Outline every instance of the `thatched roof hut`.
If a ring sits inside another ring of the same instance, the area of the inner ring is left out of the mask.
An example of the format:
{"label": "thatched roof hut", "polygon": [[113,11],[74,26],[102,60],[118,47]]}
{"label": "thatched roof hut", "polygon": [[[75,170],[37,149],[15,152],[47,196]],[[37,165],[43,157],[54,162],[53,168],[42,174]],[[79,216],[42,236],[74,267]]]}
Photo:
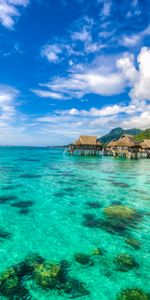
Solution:
{"label": "thatched roof hut", "polygon": [[143,149],[150,149],[150,139],[145,139],[140,143],[140,147]]}
{"label": "thatched roof hut", "polygon": [[116,143],[116,146],[121,147],[130,147],[128,148],[132,147],[137,146],[137,144],[134,139],[134,136],[130,135],[123,134],[118,140]]}
{"label": "thatched roof hut", "polygon": [[100,141],[98,141],[96,136],[80,136],[78,140],[76,140],[73,144],[69,146],[69,152],[70,154],[79,155],[90,155],[94,156],[97,155],[101,155],[102,151],[102,145]]}
{"label": "thatched roof hut", "polygon": [[78,140],[74,142],[76,143],[73,143],[77,146],[82,146],[86,145],[91,146],[101,146],[101,142],[97,141],[97,137],[95,136],[80,136]]}
{"label": "thatched roof hut", "polygon": [[118,140],[114,139],[107,145],[107,148],[112,148],[117,146],[117,141]]}

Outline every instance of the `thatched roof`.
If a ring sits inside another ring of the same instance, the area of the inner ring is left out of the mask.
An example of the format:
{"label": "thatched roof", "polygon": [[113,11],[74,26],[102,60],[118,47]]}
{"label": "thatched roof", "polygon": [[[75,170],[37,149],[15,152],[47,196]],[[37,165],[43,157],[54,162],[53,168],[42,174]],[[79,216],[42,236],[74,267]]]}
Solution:
{"label": "thatched roof", "polygon": [[124,147],[132,147],[137,145],[137,144],[134,140],[134,136],[130,135],[123,134],[118,140],[116,144],[118,144],[115,146]]}
{"label": "thatched roof", "polygon": [[101,144],[98,140],[97,142],[97,137],[95,136],[80,136],[78,140],[74,142],[76,143],[73,144],[78,145],[87,145],[100,146]]}
{"label": "thatched roof", "polygon": [[145,139],[140,143],[140,147],[143,149],[150,149],[150,139]]}
{"label": "thatched roof", "polygon": [[109,148],[118,146],[117,145],[117,141],[118,140],[114,139],[106,146]]}

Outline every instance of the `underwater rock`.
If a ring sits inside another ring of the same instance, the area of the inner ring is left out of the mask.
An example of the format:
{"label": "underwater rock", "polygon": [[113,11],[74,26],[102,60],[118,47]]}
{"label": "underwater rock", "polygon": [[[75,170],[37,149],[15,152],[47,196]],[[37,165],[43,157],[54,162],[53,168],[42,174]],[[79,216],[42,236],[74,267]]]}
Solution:
{"label": "underwater rock", "polygon": [[150,300],[150,295],[144,292],[142,289],[138,288],[129,288],[124,290],[118,295],[117,296],[117,300]]}
{"label": "underwater rock", "polygon": [[32,276],[35,269],[38,265],[44,263],[44,258],[39,255],[35,253],[35,254],[30,255],[26,257],[24,261],[22,261],[19,263],[13,266],[14,269],[18,277],[21,279],[25,276],[30,275]]}
{"label": "underwater rock", "polygon": [[56,197],[64,197],[65,195],[66,194],[62,192],[58,192],[53,195]]}
{"label": "underwater rock", "polygon": [[85,284],[76,279],[69,277],[68,275],[70,264],[67,260],[63,260],[58,264],[50,263],[45,261],[42,257],[37,254],[33,254],[25,258],[25,260],[9,268],[4,272],[0,276],[0,294],[8,298],[6,299],[12,300],[29,299],[27,300],[33,299],[29,293],[28,289],[23,285],[28,279],[33,278],[40,287],[44,289],[56,289],[59,294],[68,294],[70,298],[75,298],[81,296],[89,295],[89,292],[86,287]]}
{"label": "underwater rock", "polygon": [[70,298],[76,298],[84,296],[90,295],[90,293],[87,288],[85,284],[82,282],[76,279],[72,278],[70,278],[67,282],[63,289],[64,293],[68,294],[69,296],[70,294]]}
{"label": "underwater rock", "polygon": [[99,223],[98,224],[98,220],[97,220],[95,215],[93,214],[87,213],[89,214],[85,214],[83,215],[84,219],[82,223],[83,226],[91,228],[97,228]]}
{"label": "underwater rock", "polygon": [[99,228],[103,229],[104,230],[109,233],[114,234],[115,234],[123,236],[125,235],[125,231],[127,227],[127,223],[119,219],[112,219],[114,218],[106,220],[104,219],[100,219],[99,222]]}
{"label": "underwater rock", "polygon": [[76,175],[70,172],[62,172],[61,175],[65,177],[74,177]]}
{"label": "underwater rock", "polygon": [[114,260],[114,262],[118,270],[125,272],[132,269],[136,267],[138,267],[138,263],[135,261],[134,257],[128,254],[119,254]]}
{"label": "underwater rock", "polygon": [[139,241],[133,238],[129,238],[125,240],[125,243],[132,247],[133,248],[137,250],[140,249],[140,245],[141,245]]}
{"label": "underwater rock", "polygon": [[20,201],[18,202],[13,203],[9,204],[13,207],[22,208],[27,208],[33,205],[34,203],[34,201]]}
{"label": "underwater rock", "polygon": [[104,213],[107,218],[117,218],[124,221],[136,220],[138,216],[138,215],[135,209],[131,208],[127,207],[129,206],[117,205],[111,205],[113,206],[109,206],[104,209]]}
{"label": "underwater rock", "polygon": [[113,205],[121,205],[121,201],[114,201],[110,204]]}
{"label": "underwater rock", "polygon": [[89,207],[94,209],[95,208],[101,208],[101,204],[97,201],[90,201],[86,202],[86,205],[89,206]]}
{"label": "underwater rock", "polygon": [[83,217],[87,220],[93,220],[97,217],[93,214],[89,213],[85,213],[84,215],[83,213]]}
{"label": "underwater rock", "polygon": [[126,188],[128,188],[130,186],[126,183],[114,181],[113,180],[110,182],[116,186]]}
{"label": "underwater rock", "polygon": [[11,196],[0,196],[0,204],[2,204],[12,200],[16,200],[17,198],[17,196],[13,195],[9,195]]}
{"label": "underwater rock", "polygon": [[135,226],[140,217],[138,213],[133,209],[126,206],[120,205],[111,205],[105,208],[104,207],[104,212],[105,218],[98,219],[94,214],[84,214],[84,220],[82,224],[84,226],[91,228],[99,228],[104,230],[112,234],[116,234],[123,235],[125,234],[125,230],[130,226]]}
{"label": "underwater rock", "polygon": [[71,264],[66,260],[62,260],[60,263],[60,269],[59,278],[60,284],[64,284],[66,283],[68,279],[68,275]]}
{"label": "underwater rock", "polygon": [[20,158],[22,159],[18,159],[18,161],[22,161],[33,162],[39,162],[41,160],[37,159],[25,158]]}
{"label": "underwater rock", "polygon": [[136,210],[127,206],[121,205],[110,205],[104,209],[104,214],[106,218],[107,221],[109,221],[107,225],[109,228],[109,224],[114,228],[122,230],[126,230],[129,226],[136,226],[138,221],[141,216],[138,214]]}
{"label": "underwater rock", "polygon": [[18,210],[20,211],[18,212],[22,215],[28,215],[30,212],[30,210],[25,208],[25,209]]}
{"label": "underwater rock", "polygon": [[89,228],[98,228],[99,224],[98,220],[93,218],[94,219],[87,219],[83,220],[82,225]]}
{"label": "underwater rock", "polygon": [[18,188],[24,186],[21,184],[17,184],[15,185],[8,185],[3,187],[2,189],[5,190],[10,190]]}
{"label": "underwater rock", "polygon": [[6,231],[1,228],[0,229],[0,239],[10,239],[11,238],[11,234],[10,233]]}
{"label": "underwater rock", "polygon": [[20,279],[17,275],[14,268],[12,267],[11,267],[0,275],[0,294],[1,294],[9,299],[17,299],[17,297],[20,299],[27,299],[27,296],[29,300],[29,293],[27,289],[23,286],[22,285]]}
{"label": "underwater rock", "polygon": [[96,256],[100,256],[104,254],[104,251],[100,248],[96,247],[98,248],[93,249],[92,251],[92,255]]}
{"label": "underwater rock", "polygon": [[76,190],[73,188],[67,187],[69,188],[66,188],[62,189],[66,192],[74,192]]}
{"label": "underwater rock", "polygon": [[82,224],[83,226],[91,228],[99,228],[99,219],[97,219],[96,215],[89,213],[85,213],[87,214],[83,214],[84,220]]}
{"label": "underwater rock", "polygon": [[61,272],[61,266],[58,264],[57,264],[48,263],[38,264],[34,271],[34,276],[35,282],[39,285],[44,289],[56,289],[59,284],[59,280]]}
{"label": "underwater rock", "polygon": [[112,277],[112,279],[116,271],[113,261],[112,257],[108,256],[102,256],[101,259],[100,264],[101,262],[101,266],[100,268],[101,272],[105,275],[104,276],[108,277]]}
{"label": "underwater rock", "polygon": [[127,228],[127,223],[119,219],[114,218],[106,219],[98,219],[95,215],[91,214],[84,214],[84,218],[85,218],[82,223],[83,226],[90,228],[95,228],[104,230],[109,233],[113,234],[122,235],[124,236],[126,228]]}
{"label": "underwater rock", "polygon": [[34,178],[38,178],[42,177],[42,175],[34,174],[23,174],[19,176],[22,178],[27,178],[29,179],[32,178],[30,179]]}
{"label": "underwater rock", "polygon": [[45,260],[43,257],[36,253],[34,253],[32,254],[27,256],[25,260],[25,263],[30,272],[32,272],[40,265],[38,264],[42,264],[46,261]]}
{"label": "underwater rock", "polygon": [[77,253],[76,255],[75,253],[74,259],[75,257],[75,261],[83,265],[93,265],[93,262],[90,255],[85,254],[81,253]]}

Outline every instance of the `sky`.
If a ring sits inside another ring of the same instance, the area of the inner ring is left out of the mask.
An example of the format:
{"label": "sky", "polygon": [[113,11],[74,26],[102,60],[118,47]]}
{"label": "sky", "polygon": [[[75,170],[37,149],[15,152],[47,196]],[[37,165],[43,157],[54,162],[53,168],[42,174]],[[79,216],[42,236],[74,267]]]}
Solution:
{"label": "sky", "polygon": [[114,127],[146,129],[150,127],[150,0],[144,0],[19,0],[0,0],[0,145],[63,145],[72,142],[80,135],[91,135],[102,136]]}

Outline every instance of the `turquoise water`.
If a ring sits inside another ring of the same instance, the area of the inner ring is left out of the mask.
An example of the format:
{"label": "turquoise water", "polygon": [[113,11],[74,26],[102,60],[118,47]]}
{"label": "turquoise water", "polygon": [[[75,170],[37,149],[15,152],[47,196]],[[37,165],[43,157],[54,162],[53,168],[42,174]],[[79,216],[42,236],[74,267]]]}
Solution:
{"label": "turquoise water", "polygon": [[[77,299],[98,300],[113,300],[122,289],[135,287],[142,288],[145,292],[149,292],[150,272],[150,259],[149,255],[150,247],[150,229],[149,225],[150,209],[150,160],[134,160],[114,159],[110,157],[76,157],[64,155],[63,149],[8,147],[0,147],[0,272],[4,271],[9,267],[24,260],[27,255],[37,253],[50,262],[59,262],[65,259],[70,262],[70,276],[84,282],[90,294]],[[104,220],[104,208],[112,204],[120,204],[135,208],[141,217],[137,225],[129,227],[125,232],[119,231],[112,232],[103,226],[89,226],[85,221],[93,215],[98,219]],[[55,290],[43,290],[31,279],[25,283],[30,291],[31,299],[38,299],[42,300],[49,299],[55,300],[68,299],[74,296],[68,294],[62,295]],[[126,253],[133,255],[139,266],[126,272],[119,271],[114,264],[114,258],[121,253]],[[93,264],[82,265],[75,261],[74,254],[81,253],[92,255],[95,248],[103,249],[103,255],[97,256],[92,256]],[[140,249],[134,249],[124,241],[131,236],[140,242]],[[19,203],[29,201],[24,207]],[[0,299],[6,298],[0,295]]]}

